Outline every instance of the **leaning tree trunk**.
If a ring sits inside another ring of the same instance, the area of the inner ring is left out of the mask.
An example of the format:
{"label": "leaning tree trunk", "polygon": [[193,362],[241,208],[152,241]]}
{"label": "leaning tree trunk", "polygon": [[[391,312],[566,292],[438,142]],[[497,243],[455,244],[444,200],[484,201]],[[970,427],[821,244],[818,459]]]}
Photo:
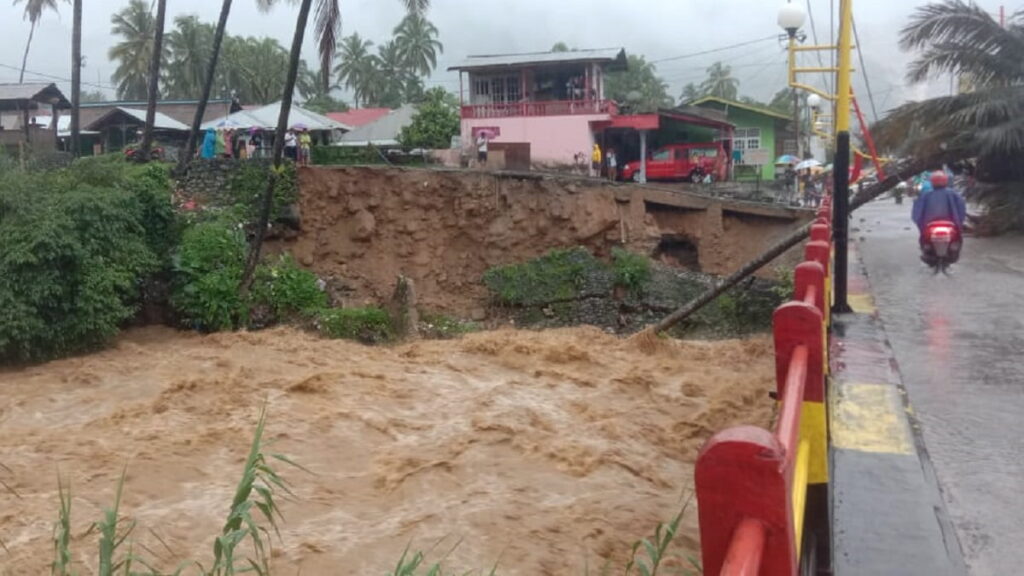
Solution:
{"label": "leaning tree trunk", "polygon": [[27,59],[28,57],[36,26],[36,21],[32,20],[30,28],[30,34],[26,43],[22,64],[19,77],[19,84],[24,83],[24,77],[27,64]]}
{"label": "leaning tree trunk", "polygon": [[145,126],[138,154],[138,161],[143,162],[148,162],[150,158],[150,152],[152,145],[159,85],[159,78],[161,61],[164,26],[166,10],[166,0],[158,0],[153,49],[149,72],[148,100]]}
{"label": "leaning tree trunk", "polygon": [[269,223],[277,181],[279,177],[283,154],[283,147],[300,61],[302,45],[312,0],[302,0],[299,11],[291,49],[289,67],[282,97],[273,148],[273,167],[269,172],[267,183],[262,200],[260,215],[253,241],[250,247],[245,267],[239,288],[240,294],[247,294],[251,286],[256,267],[258,263],[264,239]]}
{"label": "leaning tree trunk", "polygon": [[184,175],[187,171],[195,151],[202,121],[215,79],[217,65],[227,22],[231,8],[232,0],[223,0],[215,34],[211,58],[205,77],[201,96],[194,115],[184,153],[180,156],[177,168],[179,174]]}
{"label": "leaning tree trunk", "polygon": [[[655,333],[661,333],[689,317],[752,274],[808,237],[813,222],[801,227],[769,248],[756,258],[748,262],[738,270],[683,306],[661,320],[650,329]],[[850,207],[851,212],[894,187],[910,175],[919,173],[935,163],[934,161],[912,160],[900,163],[890,169],[889,175],[885,180],[867,186],[853,197]]]}
{"label": "leaning tree trunk", "polygon": [[80,143],[80,115],[81,69],[81,58],[82,6],[83,0],[73,0],[73,26],[72,49],[71,111],[70,126],[71,135],[70,142],[72,156],[76,157],[80,155],[81,148]]}

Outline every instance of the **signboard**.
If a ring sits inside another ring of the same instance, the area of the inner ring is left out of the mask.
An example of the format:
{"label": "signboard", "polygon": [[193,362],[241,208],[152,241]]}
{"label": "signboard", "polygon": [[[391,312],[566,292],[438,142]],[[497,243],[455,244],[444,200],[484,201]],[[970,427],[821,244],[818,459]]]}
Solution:
{"label": "signboard", "polygon": [[772,156],[769,149],[761,148],[751,149],[743,150],[742,163],[748,165],[756,165],[760,166],[769,165],[772,163]]}

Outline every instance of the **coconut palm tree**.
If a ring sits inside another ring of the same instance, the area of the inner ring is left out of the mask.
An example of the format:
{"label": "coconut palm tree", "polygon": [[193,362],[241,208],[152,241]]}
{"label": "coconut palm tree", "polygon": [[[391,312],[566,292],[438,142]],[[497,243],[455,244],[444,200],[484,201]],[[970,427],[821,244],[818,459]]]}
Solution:
{"label": "coconut palm tree", "polygon": [[45,10],[49,9],[57,13],[57,7],[56,0],[14,0],[14,5],[17,5],[23,1],[25,2],[24,14],[24,18],[30,21],[30,30],[24,53],[19,79],[19,83],[23,83],[28,56],[34,34],[34,31]]}
{"label": "coconut palm tree", "polygon": [[183,15],[175,18],[175,27],[167,36],[168,61],[165,74],[165,92],[168,97],[186,99],[197,98],[202,92],[206,75],[209,69],[214,32],[213,26],[200,22],[196,15]]}
{"label": "coconut palm tree", "polygon": [[72,62],[71,99],[72,108],[70,124],[71,138],[71,153],[77,157],[80,153],[80,108],[81,86],[81,69],[82,65],[81,48],[82,14],[82,0],[73,0]]}
{"label": "coconut palm tree", "polygon": [[705,94],[700,89],[695,83],[690,82],[684,86],[680,98],[680,103],[683,104],[696,100]]}
{"label": "coconut palm tree", "polygon": [[340,84],[353,91],[355,104],[358,108],[361,101],[366,100],[362,91],[364,80],[368,73],[372,73],[373,63],[373,55],[368,52],[373,45],[372,41],[364,39],[356,32],[342,39],[340,51],[336,54],[339,61],[334,70]]}
{"label": "coconut palm tree", "polygon": [[704,94],[718,97],[730,100],[734,100],[738,97],[739,80],[731,76],[731,67],[725,65],[721,62],[716,62],[707,69],[707,77],[700,87]]}
{"label": "coconut palm tree", "polygon": [[216,76],[218,63],[225,34],[226,26],[233,0],[222,0],[221,8],[216,29],[213,34],[211,47],[207,59],[205,72],[201,89],[201,93],[191,125],[189,135],[184,153],[180,155],[177,171],[182,174],[188,172],[188,166],[195,152],[200,127]]}
{"label": "coconut palm tree", "polygon": [[402,0],[408,13],[412,13],[423,14],[430,8],[430,0]]}
{"label": "coconut palm tree", "polygon": [[159,96],[159,84],[161,64],[163,53],[163,39],[167,0],[157,0],[157,13],[154,28],[155,32],[148,78],[148,96],[146,120],[137,158],[143,163],[149,160],[153,137],[157,100]]}
{"label": "coconut palm tree", "polygon": [[967,190],[968,195],[985,206],[987,223],[996,231],[1024,227],[1024,166],[1018,160],[1024,151],[1024,65],[1024,13],[1018,12],[1010,18],[1005,28],[980,6],[963,0],[946,0],[919,7],[901,33],[901,48],[919,53],[909,67],[908,81],[921,82],[936,76],[951,74],[963,79],[966,90],[959,94],[905,104],[895,109],[872,130],[879,144],[895,152],[931,161],[937,166],[943,161],[974,159],[976,184]]}
{"label": "coconut palm tree", "polygon": [[111,19],[113,35],[122,37],[122,41],[109,49],[108,55],[111,60],[119,63],[112,77],[117,86],[118,97],[122,99],[141,100],[146,98],[148,91],[148,76],[151,63],[155,34],[155,21],[147,3],[143,0],[130,0],[129,5],[113,15]]}
{"label": "coconut palm tree", "polygon": [[427,76],[436,68],[437,53],[443,53],[443,45],[437,38],[439,33],[437,28],[419,12],[410,12],[393,31],[394,39],[403,61],[404,67],[420,75]]}

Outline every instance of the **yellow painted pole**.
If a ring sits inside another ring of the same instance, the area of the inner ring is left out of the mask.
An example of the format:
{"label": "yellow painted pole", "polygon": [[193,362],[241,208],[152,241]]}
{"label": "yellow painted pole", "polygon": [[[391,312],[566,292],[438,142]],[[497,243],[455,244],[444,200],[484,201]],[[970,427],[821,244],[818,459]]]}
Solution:
{"label": "yellow painted pole", "polygon": [[851,92],[852,36],[852,0],[840,0],[840,24],[839,39],[836,105],[834,116],[836,141],[834,167],[833,227],[835,256],[833,273],[834,285],[833,295],[834,299],[833,312],[842,314],[852,312],[847,300],[848,278],[849,193]]}
{"label": "yellow painted pole", "polygon": [[851,119],[850,109],[851,105],[852,31],[852,0],[840,0],[840,30],[838,55],[837,90],[837,103],[835,129],[837,134],[841,132],[849,132]]}

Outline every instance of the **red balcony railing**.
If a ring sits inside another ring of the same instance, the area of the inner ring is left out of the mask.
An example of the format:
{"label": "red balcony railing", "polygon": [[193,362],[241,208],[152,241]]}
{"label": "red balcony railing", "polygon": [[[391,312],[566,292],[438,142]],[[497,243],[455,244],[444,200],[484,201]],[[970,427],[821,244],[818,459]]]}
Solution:
{"label": "red balcony railing", "polygon": [[527,117],[604,114],[615,115],[618,111],[615,102],[610,100],[570,100],[566,101],[553,101],[497,103],[474,105],[464,105],[461,109],[462,119],[478,119],[516,117]]}

